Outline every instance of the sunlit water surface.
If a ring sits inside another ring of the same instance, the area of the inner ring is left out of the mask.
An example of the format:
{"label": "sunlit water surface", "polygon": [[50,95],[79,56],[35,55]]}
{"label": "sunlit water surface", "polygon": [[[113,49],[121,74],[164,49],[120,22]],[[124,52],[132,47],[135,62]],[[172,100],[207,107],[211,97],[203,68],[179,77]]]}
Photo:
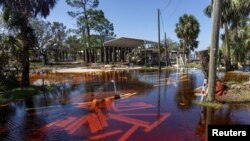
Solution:
{"label": "sunlit water surface", "polygon": [[[57,87],[49,92],[37,95],[30,99],[23,101],[23,100],[11,103],[8,106],[0,107],[0,140],[7,141],[38,140],[63,140],[67,141],[72,140],[82,141],[86,140],[115,141],[167,141],[199,141],[204,140],[205,133],[206,109],[199,105],[193,103],[192,101],[201,99],[194,95],[194,89],[202,85],[203,81],[203,75],[200,70],[190,69],[184,72],[180,71],[162,72],[159,76],[158,72],[130,71],[120,71],[96,73],[74,74],[44,74],[42,77],[40,74],[32,75],[31,80],[33,84],[40,85],[43,83],[47,85],[54,85]],[[250,104],[232,104],[220,109],[215,110],[213,124],[250,124]]]}

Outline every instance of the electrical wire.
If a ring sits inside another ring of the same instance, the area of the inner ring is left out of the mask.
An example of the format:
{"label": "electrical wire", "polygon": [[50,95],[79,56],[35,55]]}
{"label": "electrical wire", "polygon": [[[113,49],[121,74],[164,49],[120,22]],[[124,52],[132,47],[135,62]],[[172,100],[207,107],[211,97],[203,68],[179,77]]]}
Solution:
{"label": "electrical wire", "polygon": [[[160,16],[162,28],[163,35],[165,31],[164,28],[164,22],[162,14],[162,11],[166,10],[166,9],[170,4],[172,1],[173,0],[169,0],[168,2],[162,10],[160,10]],[[178,8],[180,4],[181,0],[178,0],[178,4],[177,2],[176,6],[172,12],[166,19],[166,20],[170,20],[175,13]]]}
{"label": "electrical wire", "polygon": [[175,13],[178,8],[180,4],[181,0],[179,0],[175,8],[171,14],[169,14],[171,15],[167,17],[167,20],[170,20]]}
{"label": "electrical wire", "polygon": [[164,22],[161,11],[160,12],[160,17],[162,28],[163,36],[165,32],[164,27]]}
{"label": "electrical wire", "polygon": [[173,0],[169,0],[167,4],[165,5],[163,9],[161,9],[161,11],[165,11],[168,6],[169,6],[172,1]]}

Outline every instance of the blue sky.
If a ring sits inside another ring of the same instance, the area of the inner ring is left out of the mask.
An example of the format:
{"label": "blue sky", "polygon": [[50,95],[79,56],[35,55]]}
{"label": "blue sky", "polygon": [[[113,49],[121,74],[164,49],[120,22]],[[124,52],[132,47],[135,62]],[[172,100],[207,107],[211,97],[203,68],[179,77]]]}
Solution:
{"label": "blue sky", "polygon": [[[102,9],[104,11],[105,15],[114,25],[115,30],[114,31],[117,37],[128,37],[149,40],[156,41],[158,40],[157,25],[157,9],[159,8],[161,11],[161,38],[164,39],[164,32],[166,32],[167,36],[175,41],[179,41],[176,35],[175,30],[175,25],[178,21],[180,16],[181,16],[185,13],[194,15],[197,19],[200,24],[200,33],[198,38],[199,44],[198,50],[206,49],[210,44],[211,33],[212,25],[212,19],[208,18],[203,14],[203,10],[210,2],[210,0],[99,0],[100,3],[98,9]],[[58,0],[58,3],[51,13],[47,20],[52,21],[58,21],[63,23],[69,28],[76,28],[76,20],[67,15],[67,11],[75,10],[66,4],[65,0]]]}

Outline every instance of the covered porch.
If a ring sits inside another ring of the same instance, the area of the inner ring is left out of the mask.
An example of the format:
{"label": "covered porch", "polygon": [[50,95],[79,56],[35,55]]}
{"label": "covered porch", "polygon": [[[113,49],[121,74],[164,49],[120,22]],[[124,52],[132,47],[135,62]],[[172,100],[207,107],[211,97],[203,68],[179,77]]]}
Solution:
{"label": "covered porch", "polygon": [[157,42],[150,41],[146,40],[130,38],[122,37],[120,38],[111,40],[104,42],[103,47],[104,45],[104,63],[108,64],[109,63],[130,63],[132,58],[139,57],[139,58],[141,57],[140,55],[142,51],[146,49],[146,46],[151,45],[157,45]]}

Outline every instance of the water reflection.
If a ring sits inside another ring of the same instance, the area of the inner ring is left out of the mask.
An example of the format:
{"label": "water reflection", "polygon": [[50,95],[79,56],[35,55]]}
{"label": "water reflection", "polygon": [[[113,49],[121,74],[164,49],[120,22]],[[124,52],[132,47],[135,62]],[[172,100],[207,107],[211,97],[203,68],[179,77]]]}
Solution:
{"label": "water reflection", "polygon": [[175,100],[176,100],[176,103],[180,110],[188,110],[192,105],[192,101],[196,98],[194,94],[195,85],[196,77],[192,74],[187,73],[189,72],[186,72],[179,74],[178,81],[178,88]]}
{"label": "water reflection", "polygon": [[[184,72],[176,71],[171,71],[162,72],[160,75],[156,72],[122,71],[90,73],[80,74],[44,74],[44,83],[50,85],[55,85],[55,88],[47,93],[43,93],[25,101],[21,101],[12,103],[5,107],[0,107],[0,138],[4,140],[99,140],[103,141],[122,140],[151,140],[164,141],[165,139],[172,140],[185,140],[200,141],[205,139],[206,127],[207,124],[250,124],[250,104],[232,104],[220,109],[214,111],[192,103],[193,100],[198,98],[194,96],[193,89],[203,84],[203,78],[201,70],[192,69]],[[37,80],[41,79],[40,76],[33,75],[31,83],[39,84]],[[117,97],[122,99],[115,100]],[[116,93],[114,87],[115,83],[116,89]]]}

